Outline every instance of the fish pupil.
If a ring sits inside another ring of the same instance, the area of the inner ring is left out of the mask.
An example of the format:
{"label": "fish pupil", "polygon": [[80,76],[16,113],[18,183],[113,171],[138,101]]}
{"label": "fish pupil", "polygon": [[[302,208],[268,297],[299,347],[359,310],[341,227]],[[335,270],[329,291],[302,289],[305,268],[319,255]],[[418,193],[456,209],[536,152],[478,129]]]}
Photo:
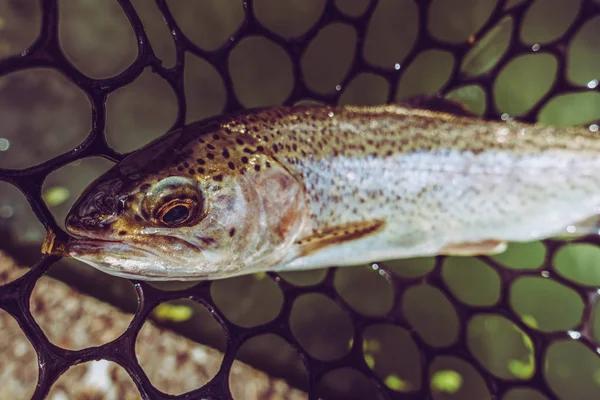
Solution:
{"label": "fish pupil", "polygon": [[167,224],[175,224],[180,223],[186,220],[189,215],[189,211],[187,207],[181,205],[177,205],[179,206],[174,207],[164,214],[162,218],[163,222]]}

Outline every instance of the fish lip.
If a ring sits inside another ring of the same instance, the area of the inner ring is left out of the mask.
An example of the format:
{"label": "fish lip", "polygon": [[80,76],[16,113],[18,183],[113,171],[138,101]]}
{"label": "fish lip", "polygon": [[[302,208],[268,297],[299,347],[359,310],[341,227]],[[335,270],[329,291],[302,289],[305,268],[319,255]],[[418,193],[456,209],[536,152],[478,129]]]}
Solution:
{"label": "fish lip", "polygon": [[125,267],[115,267],[98,258],[94,257],[95,254],[102,252],[111,253],[111,249],[106,247],[119,247],[119,252],[128,251],[133,253],[128,255],[128,258],[136,258],[136,256],[149,257],[161,260],[170,260],[170,258],[158,252],[151,251],[154,249],[151,245],[144,246],[143,243],[125,243],[118,240],[98,239],[87,237],[80,238],[76,237],[71,237],[67,244],[67,253],[73,258],[88,264],[101,271],[107,274],[123,278],[141,281],[187,281],[191,280],[198,281],[211,279],[211,274],[205,274],[173,273],[173,271],[163,270],[158,270],[151,268],[137,269],[133,272]]}
{"label": "fish lip", "polygon": [[119,246],[122,251],[126,249],[131,252],[137,252],[132,256],[140,255],[143,257],[161,257],[158,255],[154,254],[147,249],[142,247],[125,243],[115,240],[105,240],[85,238],[71,238],[67,245],[67,253],[74,258],[91,265],[97,269],[110,275],[137,280],[170,280],[170,278],[163,273],[153,273],[150,269],[142,271],[132,272],[122,268],[116,268],[102,261],[95,258],[93,255],[100,251],[107,251],[106,246]]}
{"label": "fish lip", "polygon": [[115,240],[100,239],[85,237],[80,237],[74,236],[69,239],[67,246],[67,250],[69,254],[76,254],[71,252],[72,247],[82,247],[85,249],[97,249],[107,245],[112,246],[119,244],[125,247],[146,252],[145,249],[134,246]]}
{"label": "fish lip", "polygon": [[146,255],[150,255],[154,257],[161,257],[160,254],[150,251],[151,246],[142,246],[136,243],[132,244],[123,242],[118,240],[100,239],[85,237],[73,237],[68,241],[67,248],[67,252],[71,255],[71,247],[81,247],[89,249],[98,249],[104,246],[114,246],[118,245],[124,248],[125,247],[129,248],[130,250],[142,252]]}

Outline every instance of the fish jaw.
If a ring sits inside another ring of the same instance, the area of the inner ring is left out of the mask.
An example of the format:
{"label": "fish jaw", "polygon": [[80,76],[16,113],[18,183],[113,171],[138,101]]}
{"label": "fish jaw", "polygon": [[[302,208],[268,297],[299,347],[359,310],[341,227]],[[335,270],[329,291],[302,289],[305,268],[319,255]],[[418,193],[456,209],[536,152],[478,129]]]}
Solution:
{"label": "fish jaw", "polygon": [[210,262],[210,258],[218,258],[209,251],[196,251],[192,258],[181,254],[173,253],[169,255],[158,251],[149,245],[91,239],[83,239],[71,238],[67,245],[67,252],[71,257],[90,265],[108,274],[123,278],[154,281],[162,281],[175,280],[184,281],[191,280],[214,279],[222,273],[230,274],[240,266],[231,265],[226,271]]}
{"label": "fish jaw", "polygon": [[[152,276],[152,272],[158,273],[155,271],[164,270],[164,266],[161,261],[144,249],[136,248],[125,243],[113,242],[98,240],[72,239],[67,246],[67,252],[73,258],[90,265],[108,274],[119,277],[135,279],[143,270],[146,275]],[[149,263],[149,259],[154,261]]]}

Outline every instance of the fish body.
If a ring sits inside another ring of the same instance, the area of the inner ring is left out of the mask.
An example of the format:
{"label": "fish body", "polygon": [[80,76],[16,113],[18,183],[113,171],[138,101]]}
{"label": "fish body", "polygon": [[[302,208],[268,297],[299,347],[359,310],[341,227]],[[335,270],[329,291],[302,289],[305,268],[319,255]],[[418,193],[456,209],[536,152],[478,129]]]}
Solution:
{"label": "fish body", "polygon": [[492,253],[501,250],[505,241],[531,241],[572,231],[598,214],[600,205],[600,141],[597,134],[585,128],[564,128],[508,122],[486,121],[472,117],[395,105],[377,106],[302,106],[252,110],[199,122],[175,130],[125,158],[87,188],[67,217],[66,228],[73,236],[66,247],[69,254],[114,275],[140,279],[180,280],[215,279],[266,270],[293,270],[348,265],[399,258],[467,252]]}

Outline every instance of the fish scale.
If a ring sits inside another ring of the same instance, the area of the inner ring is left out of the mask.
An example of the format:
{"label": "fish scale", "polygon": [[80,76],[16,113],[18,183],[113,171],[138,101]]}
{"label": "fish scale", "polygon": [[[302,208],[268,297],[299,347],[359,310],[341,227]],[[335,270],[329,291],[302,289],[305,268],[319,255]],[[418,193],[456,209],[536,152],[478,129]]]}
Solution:
{"label": "fish scale", "polygon": [[[596,133],[584,128],[569,128],[488,121],[463,115],[455,104],[447,104],[454,113],[414,108],[404,105],[368,106],[318,106],[282,107],[252,110],[195,123],[170,133],[126,158],[88,188],[67,218],[67,227],[74,237],[68,247],[70,254],[110,273],[143,279],[183,279],[220,278],[264,270],[308,269],[332,265],[349,265],[387,259],[442,254],[489,254],[502,249],[505,241],[528,241],[564,233],[566,228],[595,217],[600,205],[600,143]],[[126,199],[124,210],[92,210],[94,201],[102,200],[102,204],[118,204],[113,198]],[[162,216],[178,205],[177,214],[186,219],[168,227]],[[100,222],[83,226],[77,221],[99,218]],[[584,234],[597,229],[595,224],[585,224]],[[106,182],[118,182],[109,190]]]}
{"label": "fish scale", "polygon": [[[563,197],[561,191],[573,191],[573,202],[579,195],[592,196],[592,203],[597,206],[598,192],[597,169],[600,164],[600,142],[597,134],[586,129],[535,126],[511,122],[492,122],[421,110],[414,110],[392,106],[377,107],[326,107],[299,109],[284,109],[286,114],[273,127],[271,110],[255,116],[260,122],[239,121],[233,126],[241,126],[244,132],[257,140],[272,142],[273,155],[304,184],[311,204],[311,218],[316,230],[353,221],[357,214],[361,219],[384,217],[391,221],[395,210],[402,221],[420,213],[426,219],[441,218],[437,210],[445,214],[461,208],[468,208],[461,213],[451,213],[451,220],[476,209],[472,201],[482,201],[485,207],[503,210],[502,202],[520,199],[523,207],[529,195],[537,201],[541,194],[550,199]],[[501,183],[511,183],[507,187],[493,188]],[[493,190],[493,196],[482,197],[488,190]],[[513,191],[514,197],[503,199],[501,193],[510,196]],[[257,124],[260,135],[253,135]],[[528,187],[532,193],[523,193]],[[507,214],[513,207],[506,207]]]}

